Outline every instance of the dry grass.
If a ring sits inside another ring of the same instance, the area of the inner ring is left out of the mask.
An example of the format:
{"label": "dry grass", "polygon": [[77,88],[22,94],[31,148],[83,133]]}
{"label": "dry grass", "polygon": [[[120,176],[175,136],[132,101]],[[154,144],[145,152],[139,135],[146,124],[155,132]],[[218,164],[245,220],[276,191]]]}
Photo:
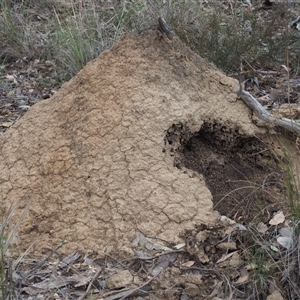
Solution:
{"label": "dry grass", "polygon": [[1,209],[0,238],[0,285],[1,299],[14,299],[15,287],[15,282],[14,273],[17,267],[19,261],[23,259],[23,255],[17,259],[13,259],[11,253],[15,243],[18,238],[18,231],[21,224],[25,216],[29,209],[31,204],[31,200],[26,202],[21,214],[13,225],[12,219],[13,219],[16,212],[20,207],[22,205],[24,205],[21,200],[15,204],[8,206],[3,200],[1,204],[2,210]]}
{"label": "dry grass", "polygon": [[94,58],[102,51],[108,48],[127,32],[137,33],[155,28],[158,16],[163,16],[179,37],[202,56],[206,58],[228,73],[236,70],[243,63],[253,64],[258,63],[265,67],[280,63],[286,63],[286,51],[292,53],[290,63],[295,66],[300,62],[297,56],[300,48],[299,33],[288,27],[295,13],[295,8],[286,1],[280,2],[273,10],[262,10],[257,2],[254,8],[237,2],[221,1],[213,1],[208,4],[204,1],[191,0],[187,1],[155,1],[151,0],[134,2],[127,1],[121,2],[117,1],[101,4],[93,0],[82,2],[71,1],[64,5],[60,1],[43,0],[42,2],[26,1],[12,3],[8,0],[3,0],[0,5],[1,10],[0,19],[0,36],[2,43],[0,47],[0,58],[5,61],[22,57],[52,59],[59,63],[63,71],[68,71],[71,77],[77,72],[90,60]]}

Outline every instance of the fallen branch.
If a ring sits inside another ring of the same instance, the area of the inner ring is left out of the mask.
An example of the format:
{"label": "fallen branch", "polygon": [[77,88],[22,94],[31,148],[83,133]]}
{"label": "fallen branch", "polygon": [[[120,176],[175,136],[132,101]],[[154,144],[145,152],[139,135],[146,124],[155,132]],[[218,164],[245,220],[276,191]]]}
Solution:
{"label": "fallen branch", "polygon": [[278,119],[273,116],[268,112],[265,109],[258,101],[258,100],[249,93],[247,91],[243,90],[241,85],[240,83],[240,87],[237,93],[239,98],[241,98],[245,104],[249,107],[257,114],[258,118],[266,124],[270,124],[273,126],[279,126],[284,128],[292,132],[294,132],[300,135],[300,125],[296,122],[293,120],[285,118]]}

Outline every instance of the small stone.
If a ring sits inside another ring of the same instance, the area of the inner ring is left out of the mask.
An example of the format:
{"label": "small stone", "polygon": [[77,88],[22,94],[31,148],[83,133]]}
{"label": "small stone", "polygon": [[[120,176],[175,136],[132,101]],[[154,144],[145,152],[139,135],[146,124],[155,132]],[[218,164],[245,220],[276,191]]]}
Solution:
{"label": "small stone", "polygon": [[28,104],[28,101],[23,100],[19,100],[18,102],[19,106],[26,105]]}
{"label": "small stone", "polygon": [[106,287],[109,289],[116,289],[124,287],[126,287],[132,284],[133,280],[133,276],[131,274],[128,270],[123,270],[109,277],[106,281]]}
{"label": "small stone", "polygon": [[225,243],[221,243],[217,245],[217,248],[223,250],[235,250],[237,249],[236,244],[235,242],[223,242]]}
{"label": "small stone", "polygon": [[185,286],[185,291],[187,295],[191,297],[195,297],[199,296],[200,292],[199,288],[196,284],[190,283],[186,283]]}
{"label": "small stone", "polygon": [[11,111],[7,109],[2,109],[0,112],[1,115],[10,115],[11,113]]}
{"label": "small stone", "polygon": [[12,124],[13,126],[13,122],[4,122],[0,124],[1,127],[7,128],[11,126]]}
{"label": "small stone", "polygon": [[196,241],[199,242],[204,242],[207,238],[207,231],[200,231],[196,236]]}

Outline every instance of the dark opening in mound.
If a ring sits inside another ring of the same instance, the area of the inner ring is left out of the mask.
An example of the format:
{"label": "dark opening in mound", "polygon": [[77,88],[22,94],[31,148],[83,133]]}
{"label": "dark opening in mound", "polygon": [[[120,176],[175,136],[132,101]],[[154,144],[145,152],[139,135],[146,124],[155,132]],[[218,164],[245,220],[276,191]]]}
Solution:
{"label": "dark opening in mound", "polygon": [[195,171],[204,176],[207,186],[210,190],[213,196],[214,208],[222,214],[232,218],[239,218],[243,220],[255,218],[259,212],[269,213],[275,209],[278,209],[277,204],[283,200],[282,172],[277,159],[266,143],[263,140],[256,137],[244,137],[239,134],[238,130],[233,129],[217,123],[213,122],[209,123],[204,123],[200,131],[191,136],[186,126],[182,125],[173,125],[171,132],[168,132],[167,141],[172,142],[174,135],[174,126],[178,129],[176,135],[182,145],[178,148],[175,155],[175,166],[181,168],[182,166]]}

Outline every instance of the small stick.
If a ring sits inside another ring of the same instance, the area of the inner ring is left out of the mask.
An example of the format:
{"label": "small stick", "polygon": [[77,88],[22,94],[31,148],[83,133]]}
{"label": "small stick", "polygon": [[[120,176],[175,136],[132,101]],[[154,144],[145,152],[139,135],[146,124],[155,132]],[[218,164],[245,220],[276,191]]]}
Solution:
{"label": "small stick", "polygon": [[88,294],[94,282],[99,276],[100,272],[101,272],[102,268],[100,267],[95,274],[90,282],[86,291],[85,292],[78,300],[83,300]]}
{"label": "small stick", "polygon": [[167,25],[165,20],[161,17],[159,17],[158,20],[158,30],[165,34],[168,38],[168,39],[172,40],[175,34],[174,33],[168,25]]}
{"label": "small stick", "polygon": [[282,127],[292,132],[294,132],[300,135],[300,125],[296,122],[293,120],[285,118],[277,119],[268,112],[265,109],[259,102],[256,98],[242,88],[240,73],[239,76],[239,89],[237,92],[238,97],[240,97],[247,106],[251,108],[264,123]]}

